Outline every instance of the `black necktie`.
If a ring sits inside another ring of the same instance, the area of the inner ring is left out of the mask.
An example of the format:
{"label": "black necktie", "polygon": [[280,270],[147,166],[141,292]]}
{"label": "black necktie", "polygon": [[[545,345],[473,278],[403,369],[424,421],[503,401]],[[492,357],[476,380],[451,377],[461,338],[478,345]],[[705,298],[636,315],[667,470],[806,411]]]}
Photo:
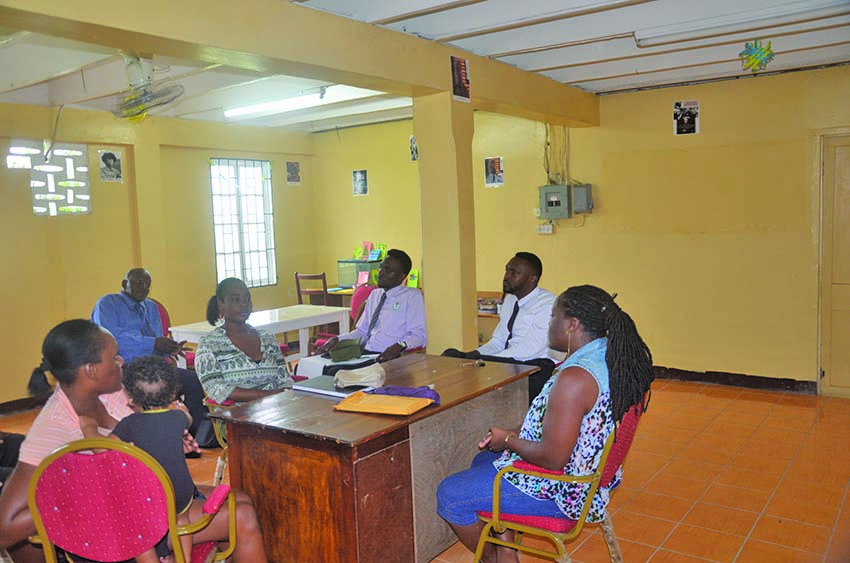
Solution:
{"label": "black necktie", "polygon": [[505,343],[505,349],[507,349],[509,345],[510,340],[512,336],[512,330],[517,316],[519,311],[519,306],[518,301],[516,301],[512,313],[507,325],[508,332],[508,336]]}
{"label": "black necktie", "polygon": [[382,308],[385,302],[387,295],[386,290],[382,295],[376,308],[373,314],[368,327],[365,341],[360,344],[365,348],[365,347],[368,342],[373,331],[378,321],[379,315]]}

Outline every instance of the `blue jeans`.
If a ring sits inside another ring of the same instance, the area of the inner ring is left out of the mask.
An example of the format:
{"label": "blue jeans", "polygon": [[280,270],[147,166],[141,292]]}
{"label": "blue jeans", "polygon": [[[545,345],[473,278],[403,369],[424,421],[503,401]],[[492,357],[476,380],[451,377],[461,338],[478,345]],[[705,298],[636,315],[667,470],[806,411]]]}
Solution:
{"label": "blue jeans", "polygon": [[[445,520],[451,524],[459,526],[468,526],[478,522],[477,511],[492,511],[493,483],[497,471],[492,462],[501,454],[484,450],[473,459],[470,469],[449,476],[440,483],[437,492],[437,513]],[[513,514],[558,517],[565,517],[554,501],[536,499],[524,493],[503,478],[500,496],[500,507],[503,512]]]}

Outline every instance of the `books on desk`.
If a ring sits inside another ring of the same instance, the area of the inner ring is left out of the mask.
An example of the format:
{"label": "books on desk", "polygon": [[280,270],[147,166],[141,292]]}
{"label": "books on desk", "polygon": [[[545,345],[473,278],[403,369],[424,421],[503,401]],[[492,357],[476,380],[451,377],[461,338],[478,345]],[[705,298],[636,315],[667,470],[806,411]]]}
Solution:
{"label": "books on desk", "polygon": [[334,385],[334,376],[328,376],[322,375],[298,382],[293,385],[294,390],[316,393],[343,398],[355,392],[369,390],[373,389],[373,387],[355,385],[339,388]]}

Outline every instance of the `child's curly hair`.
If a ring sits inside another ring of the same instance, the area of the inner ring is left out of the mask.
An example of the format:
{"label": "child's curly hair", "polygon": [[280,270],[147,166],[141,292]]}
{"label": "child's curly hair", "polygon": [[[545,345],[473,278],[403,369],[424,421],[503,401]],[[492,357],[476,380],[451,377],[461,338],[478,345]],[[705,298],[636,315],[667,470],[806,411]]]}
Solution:
{"label": "child's curly hair", "polygon": [[176,368],[166,357],[151,355],[137,357],[123,366],[123,384],[130,398],[135,406],[144,410],[159,408],[165,408],[176,398],[181,386]]}

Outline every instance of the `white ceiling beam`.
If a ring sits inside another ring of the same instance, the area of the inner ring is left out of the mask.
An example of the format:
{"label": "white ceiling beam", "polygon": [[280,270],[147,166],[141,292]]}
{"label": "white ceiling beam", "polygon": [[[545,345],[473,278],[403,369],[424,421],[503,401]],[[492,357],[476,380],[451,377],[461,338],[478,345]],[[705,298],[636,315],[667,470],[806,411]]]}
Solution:
{"label": "white ceiling beam", "polygon": [[50,80],[76,70],[83,66],[92,64],[110,58],[107,54],[97,53],[54,48],[54,47],[23,42],[15,42],[0,48],[0,94],[12,91]]}

